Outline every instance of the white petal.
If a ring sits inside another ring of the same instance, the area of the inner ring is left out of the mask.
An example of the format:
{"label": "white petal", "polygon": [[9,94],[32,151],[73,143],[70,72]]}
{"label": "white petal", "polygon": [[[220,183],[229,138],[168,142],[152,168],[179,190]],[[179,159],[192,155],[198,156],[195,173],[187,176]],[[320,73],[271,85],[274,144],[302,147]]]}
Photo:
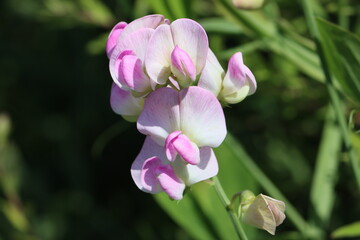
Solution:
{"label": "white petal", "polygon": [[225,137],[227,132],[226,127],[224,114],[221,106],[214,94],[209,91],[199,87],[190,87],[180,91],[180,117],[181,121],[180,125],[180,129],[189,139],[200,147],[206,146],[217,147],[221,144]]}
{"label": "white petal", "polygon": [[148,95],[145,101],[144,108],[141,114],[138,119],[137,126],[138,130],[142,133],[150,136],[156,141],[163,146],[164,146],[167,136],[171,133],[180,129],[180,121],[178,92],[170,88],[165,87],[156,90]]}
{"label": "white petal", "polygon": [[201,72],[205,65],[209,47],[208,43],[208,39],[205,31],[200,24],[190,19],[178,19],[170,24],[172,35],[174,40],[174,44],[177,45],[189,55],[193,62],[196,68],[196,74],[199,74]]}
{"label": "white petal", "polygon": [[176,160],[173,165],[176,172],[179,177],[181,177],[186,184],[189,185],[208,179],[217,175],[218,171],[218,165],[217,160],[213,151],[210,147],[201,147],[200,150],[200,163],[196,165],[186,164],[180,159]]}
{"label": "white petal", "polygon": [[145,64],[146,70],[150,78],[154,81],[159,84],[165,84],[171,73],[170,67],[171,63],[171,54],[174,48],[173,40],[172,37],[169,25],[164,24],[158,27],[153,34],[149,41],[148,46],[145,57]]}
{"label": "white petal", "polygon": [[218,96],[221,90],[223,78],[224,78],[225,73],[218,60],[212,51],[209,48],[209,52],[208,52],[206,64],[201,74],[199,81],[198,86],[208,90],[212,92],[215,96]]}

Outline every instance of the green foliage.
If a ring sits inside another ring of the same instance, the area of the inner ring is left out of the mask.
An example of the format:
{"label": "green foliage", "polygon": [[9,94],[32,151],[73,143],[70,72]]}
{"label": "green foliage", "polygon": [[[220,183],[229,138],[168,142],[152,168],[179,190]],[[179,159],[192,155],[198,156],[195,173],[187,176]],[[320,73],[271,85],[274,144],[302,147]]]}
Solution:
{"label": "green foliage", "polygon": [[339,161],[341,156],[341,133],[337,125],[333,110],[330,108],[328,112],[326,120],[316,161],[310,198],[314,209],[313,215],[317,215],[313,217],[319,220],[321,225],[327,225],[329,221],[336,196],[335,191],[335,186],[337,179]]}
{"label": "green foliage", "polygon": [[341,227],[337,229],[331,234],[332,238],[336,238],[334,239],[341,238],[347,238],[356,237],[360,237],[360,223],[359,221]]}
{"label": "green foliage", "polygon": [[345,94],[358,104],[360,104],[360,38],[357,36],[323,19],[318,19],[317,22],[319,26],[319,32],[320,30],[322,44],[324,48],[324,52],[331,72],[336,78],[338,83]]}

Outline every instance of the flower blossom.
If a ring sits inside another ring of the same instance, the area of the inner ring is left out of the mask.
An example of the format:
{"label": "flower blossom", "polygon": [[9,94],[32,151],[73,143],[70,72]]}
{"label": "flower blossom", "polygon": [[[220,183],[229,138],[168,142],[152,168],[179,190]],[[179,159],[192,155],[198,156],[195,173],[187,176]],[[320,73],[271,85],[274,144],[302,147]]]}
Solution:
{"label": "flower blossom", "polygon": [[201,76],[199,81],[198,86],[209,90],[214,93],[218,97],[220,101],[231,104],[237,103],[241,101],[247,96],[253,94],[256,90],[257,86],[256,81],[254,76],[250,70],[243,62],[242,53],[240,52],[235,53],[229,60],[228,69],[225,75],[224,71],[213,52],[210,49],[207,58],[207,62]]}
{"label": "flower blossom", "polygon": [[146,53],[145,62],[146,69],[148,74],[152,80],[161,85],[165,84],[170,77],[175,78],[181,87],[186,87],[192,84],[205,66],[207,55],[209,47],[208,40],[205,30],[196,22],[190,19],[178,19],[171,23],[170,25],[164,24],[156,28],[149,42],[149,46]]}
{"label": "flower blossom", "polygon": [[189,87],[179,91],[169,88],[160,88],[153,92],[146,98],[143,111],[139,117],[137,125],[139,131],[144,134],[148,135],[141,151],[131,167],[132,176],[136,184],[141,190],[151,193],[156,193],[162,191],[166,192],[171,198],[178,200],[182,198],[185,187],[200,181],[207,179],[216,175],[218,171],[218,167],[216,158],[211,148],[219,146],[226,136],[226,128],[224,115],[220,104],[214,95],[210,92],[204,89],[197,87]]}
{"label": "flower blossom", "polygon": [[[145,53],[148,48],[148,43],[150,38],[158,26],[167,22],[162,15],[151,15],[135,20],[127,25],[120,23],[115,26],[109,36],[107,44],[107,51],[110,56],[110,61],[109,66],[111,75],[115,84],[116,84],[121,88],[128,91],[133,91],[138,96],[146,95],[151,89],[151,81],[146,73],[144,65]],[[116,44],[114,45],[115,40],[116,40]]]}
{"label": "flower blossom", "polygon": [[[124,22],[118,23],[112,30],[108,38],[106,48],[107,54],[110,60],[109,67],[112,78],[117,87],[113,86],[111,93],[111,104],[114,111],[127,119],[135,120],[141,110],[140,106],[147,94],[156,89],[159,85],[166,86],[169,80],[177,87],[186,87],[192,84],[200,74],[205,65],[208,48],[208,40],[205,31],[199,24],[192,20],[188,19],[179,19],[171,23],[161,15],[149,15],[136,20],[128,24]],[[136,111],[131,112],[131,117],[129,118],[129,109],[133,107],[135,102]],[[120,99],[127,99],[127,101],[116,101]]]}

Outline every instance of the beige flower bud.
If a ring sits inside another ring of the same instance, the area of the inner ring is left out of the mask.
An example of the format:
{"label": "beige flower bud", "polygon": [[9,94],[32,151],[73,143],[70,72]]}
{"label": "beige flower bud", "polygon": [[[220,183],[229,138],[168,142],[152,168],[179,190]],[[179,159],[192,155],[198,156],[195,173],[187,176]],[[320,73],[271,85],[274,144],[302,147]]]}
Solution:
{"label": "beige flower bud", "polygon": [[236,8],[248,10],[258,9],[259,8],[263,6],[264,0],[232,0],[233,4]]}
{"label": "beige flower bud", "polygon": [[261,229],[265,230],[274,236],[276,227],[280,225],[284,221],[285,217],[284,210],[285,212],[285,206],[284,202],[277,200],[262,194],[259,194],[254,200],[246,210],[242,212],[242,219],[245,223]]}

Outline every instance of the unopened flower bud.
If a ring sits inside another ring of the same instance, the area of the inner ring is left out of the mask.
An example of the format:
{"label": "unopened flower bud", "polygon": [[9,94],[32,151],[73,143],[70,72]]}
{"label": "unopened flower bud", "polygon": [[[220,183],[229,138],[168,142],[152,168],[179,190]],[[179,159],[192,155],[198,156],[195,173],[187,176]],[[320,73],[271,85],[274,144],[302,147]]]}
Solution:
{"label": "unopened flower bud", "polygon": [[232,0],[233,4],[236,8],[248,10],[252,10],[257,9],[263,6],[264,0]]}
{"label": "unopened flower bud", "polygon": [[229,61],[228,70],[224,78],[223,83],[223,87],[221,91],[219,96],[221,100],[227,103],[234,104],[239,102],[243,100],[247,96],[253,94],[256,90],[257,86],[256,81],[254,76],[250,70],[243,62],[242,53],[238,52],[231,57]]}
{"label": "unopened flower bud", "polygon": [[274,236],[276,227],[280,225],[284,221],[285,217],[284,210],[285,212],[285,206],[284,202],[277,200],[262,194],[260,194],[255,198],[254,198],[250,204],[245,202],[241,205],[242,209],[242,219],[245,223],[258,228],[263,229],[270,233]]}

